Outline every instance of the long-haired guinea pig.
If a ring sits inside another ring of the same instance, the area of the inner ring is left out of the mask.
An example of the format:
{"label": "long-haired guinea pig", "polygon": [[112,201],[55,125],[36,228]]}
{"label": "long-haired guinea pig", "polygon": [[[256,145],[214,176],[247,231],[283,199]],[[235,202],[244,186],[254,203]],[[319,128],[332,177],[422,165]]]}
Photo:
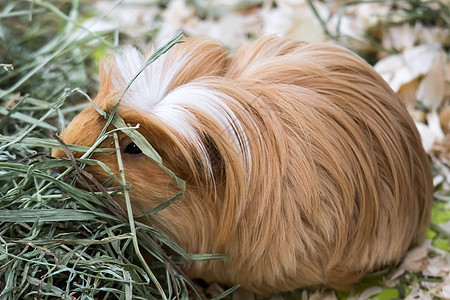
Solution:
{"label": "long-haired guinea pig", "polygon": [[[432,197],[432,178],[428,161],[413,121],[393,91],[367,63],[347,50],[333,44],[311,44],[274,37],[263,37],[230,55],[217,40],[196,36],[176,45],[144,70],[123,96],[117,113],[129,124],[140,124],[139,131],[160,154],[165,165],[186,182],[186,194],[151,218],[152,223],[190,253],[228,253],[230,259],[193,262],[184,267],[191,277],[228,284],[238,284],[257,293],[268,293],[308,286],[326,286],[338,289],[347,289],[367,273],[399,261],[412,243],[419,241],[429,220]],[[151,160],[124,134],[120,138],[126,181],[132,185],[130,193],[134,214],[141,215],[177,194],[180,189],[176,182]],[[105,61],[100,70],[101,89],[94,102],[103,110],[110,111],[117,103],[126,86],[147,58],[135,50],[130,49]],[[61,135],[65,143],[92,146],[107,121],[92,106],[82,111]],[[98,152],[92,157],[103,162],[119,175],[116,154]],[[88,170],[100,181],[110,177],[98,167],[90,166]],[[54,156],[64,156],[57,149]]]}

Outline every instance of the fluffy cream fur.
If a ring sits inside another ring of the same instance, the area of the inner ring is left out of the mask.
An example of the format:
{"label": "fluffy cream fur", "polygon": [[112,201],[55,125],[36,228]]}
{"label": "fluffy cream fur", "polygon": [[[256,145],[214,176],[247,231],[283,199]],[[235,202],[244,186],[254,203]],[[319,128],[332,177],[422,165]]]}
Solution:
{"label": "fluffy cream fur", "polygon": [[[289,290],[300,287],[324,285],[339,289],[348,288],[368,272],[399,261],[410,245],[420,239],[429,220],[432,197],[432,183],[430,169],[415,125],[394,93],[376,72],[359,57],[340,47],[330,44],[310,44],[274,37],[262,38],[231,55],[217,41],[199,37],[178,45],[146,69],[126,94],[118,111],[127,123],[141,124],[140,131],[162,156],[166,165],[187,182],[187,194],[150,220],[143,218],[165,232],[190,253],[229,253],[230,260],[191,262],[184,268],[191,276],[231,284],[237,284],[259,293]],[[132,184],[131,194],[135,213],[140,215],[179,192],[177,184],[145,156],[124,154],[126,180]],[[95,101],[102,109],[109,110],[145,58],[137,52],[129,50],[123,54],[109,60],[101,69],[101,89]],[[92,145],[106,121],[90,106],[74,119],[62,136],[66,143]],[[119,173],[114,155],[102,153],[93,157],[106,163],[114,172]],[[87,167],[99,180],[108,178],[99,168]],[[131,142],[122,135],[122,148]],[[63,156],[59,150],[54,155]]]}

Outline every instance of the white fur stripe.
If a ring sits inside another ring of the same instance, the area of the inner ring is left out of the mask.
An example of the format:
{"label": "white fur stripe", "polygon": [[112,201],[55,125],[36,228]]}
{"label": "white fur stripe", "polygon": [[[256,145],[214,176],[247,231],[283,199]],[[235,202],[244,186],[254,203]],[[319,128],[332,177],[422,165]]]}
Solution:
{"label": "white fur stripe", "polygon": [[[144,70],[136,79],[132,84],[122,100],[125,104],[129,104],[139,109],[150,110],[162,100],[167,93],[170,85],[173,79],[189,59],[187,55],[180,58],[178,62],[174,64],[169,63],[167,54],[164,54]],[[140,68],[144,63],[145,59],[141,53],[135,48],[129,47],[124,49],[122,53],[115,56],[117,70],[112,79],[113,86],[120,89],[125,88]]]}
{"label": "white fur stripe", "polygon": [[151,112],[157,116],[166,124],[177,131],[186,139],[193,143],[198,145],[200,138],[196,129],[198,121],[188,108],[213,118],[223,129],[223,134],[227,134],[234,143],[236,151],[241,154],[249,171],[251,170],[251,156],[247,138],[242,124],[227,104],[232,102],[234,106],[240,106],[236,101],[226,94],[202,85],[198,83],[189,83],[179,87],[168,94]]}
{"label": "white fur stripe", "polygon": [[[236,101],[226,94],[197,83],[188,83],[168,92],[168,88],[177,74],[189,60],[189,55],[182,56],[175,64],[168,64],[167,55],[163,55],[143,71],[133,83],[122,99],[123,105],[150,112],[156,116],[165,124],[180,133],[186,140],[194,145],[205,157],[211,172],[211,167],[207,152],[199,134],[200,124],[192,112],[194,110],[211,118],[219,124],[234,143],[235,149],[241,156],[250,176],[251,164],[251,157],[250,150],[243,126],[227,103],[233,103],[233,106],[240,106]],[[117,68],[111,79],[114,87],[119,90],[124,89],[145,61],[143,57],[135,48],[126,48],[122,54],[115,57]]]}

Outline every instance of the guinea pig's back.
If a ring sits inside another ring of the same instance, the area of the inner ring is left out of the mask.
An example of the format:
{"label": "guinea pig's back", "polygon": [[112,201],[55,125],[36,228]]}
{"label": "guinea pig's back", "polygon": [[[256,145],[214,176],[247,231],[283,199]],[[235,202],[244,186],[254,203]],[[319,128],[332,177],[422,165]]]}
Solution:
{"label": "guinea pig's back", "polygon": [[[245,100],[261,130],[257,133],[268,143],[264,146],[250,142],[252,153],[269,156],[252,163],[255,174],[276,174],[280,179],[278,185],[273,183],[276,179],[258,179],[253,196],[249,198],[249,206],[261,206],[261,199],[272,198],[267,207],[271,212],[266,230],[298,239],[294,241],[285,238],[276,245],[260,245],[268,253],[277,246],[279,263],[287,265],[295,260],[297,278],[285,278],[286,290],[295,281],[313,285],[325,284],[335,288],[345,288],[359,280],[365,273],[399,261],[411,244],[421,239],[428,223],[432,199],[432,178],[427,156],[422,147],[420,137],[408,112],[384,80],[362,59],[342,48],[331,44],[306,44],[270,37],[258,41],[232,56],[226,77],[239,80],[255,98]],[[283,249],[283,245],[288,245],[296,251]]]}

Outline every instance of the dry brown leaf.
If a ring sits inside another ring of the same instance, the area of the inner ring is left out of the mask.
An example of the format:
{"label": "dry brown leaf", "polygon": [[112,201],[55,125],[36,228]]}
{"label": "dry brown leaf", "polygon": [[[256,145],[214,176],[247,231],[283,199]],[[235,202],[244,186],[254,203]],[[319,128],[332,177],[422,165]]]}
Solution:
{"label": "dry brown leaf", "polygon": [[113,7],[113,1],[105,0],[97,0],[95,3],[95,7],[101,12],[106,12],[110,11],[106,20],[117,26],[125,27],[125,30],[130,34],[136,37],[140,37],[143,32],[150,30],[155,29],[155,18],[161,11],[159,7],[155,5],[149,5],[149,0],[123,0],[120,5]]}
{"label": "dry brown leaf", "polygon": [[432,296],[429,295],[423,291],[422,290],[419,284],[420,283],[414,283],[411,287],[410,285],[411,291],[407,297],[406,296],[405,300],[415,300],[419,299],[424,300],[432,300]]}
{"label": "dry brown leaf", "polygon": [[387,49],[395,49],[399,51],[404,51],[407,49],[413,48],[419,35],[422,30],[422,26],[420,23],[416,23],[413,27],[409,24],[403,24],[402,26],[392,27],[387,28],[385,32],[383,33],[382,42],[383,47]]}
{"label": "dry brown leaf", "polygon": [[351,296],[347,299],[350,300],[364,300],[368,299],[372,296],[374,296],[382,292],[382,288],[378,286],[373,286],[364,290],[360,295],[355,296]]}
{"label": "dry brown leaf", "polygon": [[441,127],[439,116],[436,111],[437,110],[433,110],[432,112],[428,114],[426,119],[427,119],[428,126],[433,133],[436,138],[436,141],[441,142],[443,141],[445,135],[444,134]]}
{"label": "dry brown leaf", "polygon": [[[417,100],[416,96],[417,90],[420,84],[420,82],[418,78],[415,79],[402,85],[397,93],[397,94],[406,107],[411,110],[411,109],[415,107]],[[413,119],[420,122],[424,122],[424,119],[421,120]]]}
{"label": "dry brown leaf", "polygon": [[238,288],[232,295],[232,300],[250,300],[255,299],[255,295],[254,293],[244,289]]}
{"label": "dry brown leaf", "polygon": [[448,105],[444,107],[439,114],[440,123],[443,131],[446,134],[450,133],[450,105],[449,107]]}
{"label": "dry brown leaf", "polygon": [[434,133],[429,126],[423,123],[415,122],[417,128],[421,137],[423,149],[428,153],[432,150],[436,140],[436,137]]}
{"label": "dry brown leaf", "polygon": [[[291,38],[310,42],[322,42],[327,39],[318,20],[304,0],[300,1],[294,1],[281,0],[276,1],[277,7],[273,9],[265,10],[263,13],[263,26],[262,35],[274,34]],[[326,20],[329,16],[329,8],[323,3],[315,1],[314,2],[315,7],[321,18]]]}
{"label": "dry brown leaf", "polygon": [[433,44],[427,44],[418,46],[408,49],[401,54],[389,56],[379,61],[374,67],[377,72],[386,80],[394,91],[398,92],[401,86],[410,82],[422,75],[427,74],[430,70],[436,57],[439,56],[442,50],[440,44],[435,43]]}
{"label": "dry brown leaf", "polygon": [[413,249],[408,252],[404,260],[399,269],[402,270],[408,270],[414,272],[419,272],[424,270],[428,266],[429,262],[427,254],[428,254],[428,249],[432,243],[428,240],[420,246]]}
{"label": "dry brown leaf", "polygon": [[334,292],[327,292],[317,291],[308,297],[309,300],[337,300],[337,298]]}
{"label": "dry brown leaf", "polygon": [[15,93],[10,96],[9,101],[3,106],[8,109],[9,109],[15,106],[16,102],[20,99],[20,93]]}
{"label": "dry brown leaf", "polygon": [[186,5],[185,0],[174,0],[170,1],[167,7],[162,14],[162,25],[155,38],[157,45],[161,45],[169,39],[179,30],[183,30],[186,24],[196,19],[195,15],[195,11],[193,7]]}
{"label": "dry brown leaf", "polygon": [[330,19],[328,28],[333,35],[337,35],[339,29],[340,36],[345,36],[347,41],[353,49],[364,50],[369,50],[371,47],[367,41],[365,37],[365,31],[366,29],[364,23],[360,20],[354,17],[344,15],[340,18],[338,14],[334,14]]}
{"label": "dry brown leaf", "polygon": [[228,13],[216,21],[214,20],[204,20],[200,21],[194,26],[185,26],[184,29],[187,34],[192,35],[206,35],[219,40],[229,47],[234,49],[243,46],[248,40],[248,35],[253,31],[255,26],[254,24],[259,22],[260,14],[250,14],[245,15],[237,13]]}
{"label": "dry brown leaf", "polygon": [[362,22],[366,30],[371,27],[376,25],[380,19],[387,15],[391,8],[389,3],[379,3],[381,2],[371,3],[368,0],[368,3],[364,3],[360,5],[356,5],[351,7],[356,11],[354,13],[356,18]]}
{"label": "dry brown leaf", "polygon": [[441,52],[437,53],[434,59],[430,70],[421,81],[419,87],[417,91],[417,99],[422,101],[425,106],[435,109],[439,107],[444,97],[445,89],[445,73],[444,66],[446,66],[446,56],[444,52],[440,51]]}
{"label": "dry brown leaf", "polygon": [[425,269],[423,270],[422,274],[426,276],[441,277],[445,276],[445,275],[449,274],[450,270],[450,265],[445,256],[435,256],[437,257],[429,258],[429,263]]}
{"label": "dry brown leaf", "polygon": [[224,292],[224,289],[217,283],[211,283],[207,288],[204,293],[208,296],[212,298],[213,298],[218,296]]}

